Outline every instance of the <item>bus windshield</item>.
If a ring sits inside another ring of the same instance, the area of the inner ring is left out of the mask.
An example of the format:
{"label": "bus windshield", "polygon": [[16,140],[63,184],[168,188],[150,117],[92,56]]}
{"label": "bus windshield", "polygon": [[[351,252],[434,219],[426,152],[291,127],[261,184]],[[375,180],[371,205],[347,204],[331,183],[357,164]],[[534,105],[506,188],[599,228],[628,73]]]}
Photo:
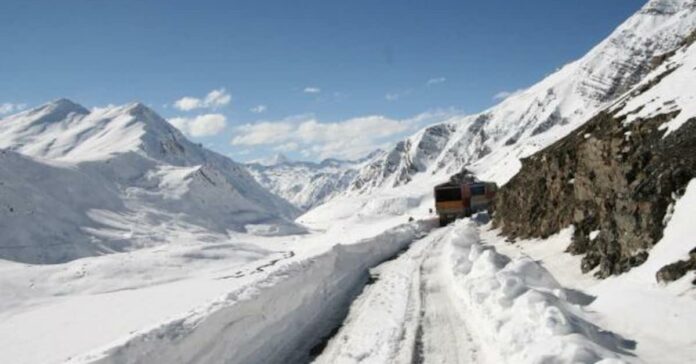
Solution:
{"label": "bus windshield", "polygon": [[460,187],[451,187],[449,188],[444,188],[436,189],[435,194],[435,200],[439,202],[440,201],[453,201],[462,200],[462,195]]}

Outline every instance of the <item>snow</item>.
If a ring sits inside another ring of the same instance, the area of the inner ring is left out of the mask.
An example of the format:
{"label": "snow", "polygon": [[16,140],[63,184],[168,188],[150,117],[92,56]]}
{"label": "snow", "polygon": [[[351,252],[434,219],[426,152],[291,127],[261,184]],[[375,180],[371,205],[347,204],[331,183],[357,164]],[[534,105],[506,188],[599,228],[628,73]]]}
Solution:
{"label": "snow", "polygon": [[[311,349],[331,327],[332,323],[366,277],[367,268],[395,254],[427,229],[427,224],[413,224],[395,228],[372,238],[333,246],[318,254],[309,256],[287,254],[276,266],[266,264],[259,266],[274,270],[254,282],[225,292],[215,300],[188,310],[179,309],[180,315],[171,317],[156,325],[133,332],[122,331],[121,338],[94,351],[73,358],[71,362],[92,362],[107,363],[128,361],[162,362],[189,361],[217,363],[232,358],[238,362],[278,362],[282,360],[299,360],[308,357]],[[221,274],[217,278],[199,279],[185,284],[205,287],[202,293],[199,289],[190,290],[197,295],[201,293],[211,296],[204,290],[220,285],[229,287],[229,283],[221,283],[229,278]],[[189,291],[185,288],[177,293]]]}
{"label": "snow", "polygon": [[354,161],[344,161],[332,159],[328,159],[319,163],[305,162],[293,162],[281,155],[272,157],[268,160],[263,160],[250,163],[246,165],[249,172],[262,186],[285,199],[301,210],[307,210],[327,201],[348,188],[360,168],[376,158],[382,153],[378,150],[362,159]]}
{"label": "snow", "polygon": [[537,363],[542,362],[565,363],[618,363],[632,361],[634,343],[599,327],[590,321],[591,312],[584,307],[588,302],[583,296],[561,286],[546,269],[527,256],[507,257],[480,238],[477,222],[463,219],[451,226],[438,230],[413,244],[409,250],[395,259],[373,269],[376,282],[368,286],[354,302],[344,323],[315,362],[320,363],[396,362],[451,363],[469,362],[508,363]]}
{"label": "snow", "polygon": [[590,231],[589,237],[590,241],[594,241],[599,235],[600,234],[600,230],[595,230],[591,232]]}
{"label": "snow", "polygon": [[676,201],[673,215],[666,226],[663,237],[650,252],[646,262],[624,274],[602,280],[580,272],[580,258],[564,253],[572,235],[572,227],[546,240],[524,240],[511,244],[504,242],[495,230],[483,229],[481,236],[502,252],[511,257],[527,257],[541,263],[563,287],[570,288],[590,302],[586,308],[593,323],[636,342],[634,354],[639,360],[649,363],[683,363],[696,361],[696,338],[692,329],[696,324],[696,290],[691,283],[696,277],[696,273],[691,272],[678,281],[667,285],[658,284],[655,277],[656,272],[665,265],[687,259],[689,251],[696,246],[696,229],[692,222],[696,212],[696,180],[691,180],[684,195]]}
{"label": "snow", "polygon": [[87,256],[134,250],[174,242],[181,230],[207,230],[215,233],[244,232],[246,225],[269,225],[278,232],[303,232],[302,228],[291,221],[299,211],[285,201],[262,188],[239,164],[190,142],[179,132],[151,110],[138,103],[90,111],[68,100],[60,100],[0,120],[1,178],[5,187],[0,193],[0,222],[4,235],[0,242],[0,257],[28,263],[59,263]]}
{"label": "snow", "polygon": [[671,58],[650,74],[641,84],[647,84],[661,76],[667,74],[658,83],[643,93],[619,104],[617,108],[619,115],[626,116],[626,124],[639,119],[649,118],[662,114],[673,112],[679,112],[675,118],[661,125],[660,129],[666,130],[664,137],[677,130],[688,121],[696,116],[696,91],[693,85],[696,83],[696,44],[692,44],[690,47],[680,50]]}
{"label": "snow", "polygon": [[258,164],[262,166],[269,167],[284,164],[290,163],[292,161],[288,157],[281,153],[277,153],[267,158],[264,158],[256,160],[250,161],[249,164]]}
{"label": "snow", "polygon": [[679,115],[662,127],[671,134],[693,116],[694,46],[679,51],[661,67],[649,73],[638,87],[672,69],[659,83],[638,96],[631,87],[644,77],[651,57],[673,49],[696,25],[692,0],[652,0],[583,58],[563,67],[535,85],[478,114],[453,117],[426,128],[388,150],[357,161],[291,162],[280,156],[261,164],[241,165],[188,141],[181,133],[140,103],[90,110],[64,99],[0,120],[0,331],[0,362],[22,363],[225,362],[360,362],[615,363],[626,362],[683,363],[696,361],[694,272],[669,285],[657,284],[654,273],[664,265],[688,257],[696,232],[690,221],[696,213],[696,180],[672,206],[663,237],[644,264],[623,275],[601,281],[580,271],[579,257],[565,253],[573,233],[572,225],[547,239],[507,242],[486,224],[485,214],[434,230],[432,187],[466,165],[484,179],[504,183],[517,173],[522,159],[562,138],[600,110],[623,112],[631,123],[661,113],[679,110]]}
{"label": "snow", "polygon": [[[651,250],[647,262],[623,275],[602,280],[581,272],[580,257],[565,253],[573,234],[572,226],[545,240],[525,240],[510,244],[488,225],[478,230],[471,221],[465,221],[416,243],[400,257],[373,270],[378,279],[354,301],[347,319],[317,361],[349,363],[363,362],[418,362],[580,362],[613,362],[683,363],[696,361],[694,327],[696,323],[694,272],[669,285],[659,285],[655,279],[655,272],[667,264],[686,259],[696,244],[692,242],[696,232],[689,222],[696,212],[696,182],[692,181],[685,194],[670,207],[663,239]],[[359,221],[394,212],[404,215],[425,216],[424,208],[432,204],[430,187],[448,177],[442,163],[427,172],[410,175],[403,184],[392,178],[383,188],[367,180],[363,181],[368,188],[360,193],[336,198],[301,217],[317,225],[324,217]],[[613,105],[631,111],[634,98],[648,95],[641,102],[656,102],[674,83],[675,97],[690,94],[694,67],[690,62],[696,58],[692,47],[680,51],[666,64],[675,70],[642,95],[630,89]],[[503,148],[483,157],[472,166],[482,177],[502,181],[516,173],[514,153]],[[563,134],[548,133],[537,136],[538,145],[523,151],[530,152],[559,138]],[[400,146],[416,161],[420,152],[408,148],[424,138],[422,133]],[[680,110],[680,115],[691,117],[689,107],[675,101],[669,111]],[[630,122],[653,115],[647,107],[641,110]],[[646,83],[661,73],[658,69],[646,77]],[[593,230],[589,239],[594,239],[602,232]],[[436,128],[438,135],[446,134],[448,129]],[[432,259],[434,253],[445,258]],[[672,120],[664,128],[676,125]],[[689,17],[682,13],[678,19]]]}
{"label": "snow", "polygon": [[[455,174],[465,167],[475,172],[482,179],[503,184],[516,174],[521,165],[519,160],[540,150],[567,135],[601,110],[610,106],[649,72],[652,58],[673,50],[696,28],[696,14],[691,0],[652,0],[622,24],[608,37],[580,59],[563,67],[529,88],[509,97],[496,106],[475,115],[456,116],[425,128],[399,143],[381,157],[361,169],[346,194],[378,193],[405,184],[410,184],[420,175]],[[692,67],[682,67],[681,73],[691,72],[678,87],[666,92],[676,97],[684,90],[684,96],[692,93]],[[693,106],[688,95],[682,99],[684,111]],[[677,128],[681,118],[669,126],[670,130]]]}
{"label": "snow", "polygon": [[349,313],[340,330],[328,344],[321,354],[315,359],[314,363],[346,363],[369,362],[376,363],[399,362],[409,362],[417,355],[414,343],[417,339],[419,317],[422,306],[419,296],[420,284],[419,268],[427,250],[434,241],[442,238],[449,229],[441,229],[412,244],[409,250],[394,260],[385,263],[371,270],[371,274],[377,277],[377,281],[367,287],[352,304]]}
{"label": "snow", "polygon": [[[666,227],[662,238],[650,252],[648,259],[645,263],[620,276],[610,278],[598,284],[588,292],[598,297],[591,308],[601,313],[608,325],[619,329],[637,340],[639,344],[638,353],[648,362],[682,363],[696,360],[696,337],[693,330],[696,325],[696,311],[693,304],[696,299],[696,290],[691,283],[696,277],[696,272],[692,271],[678,281],[665,286],[658,284],[655,277],[656,272],[665,265],[688,259],[688,252],[696,247],[696,228],[693,223],[693,218],[696,214],[696,180],[691,180],[684,195],[676,202],[673,216]],[[670,353],[669,358],[664,357],[665,353]]]}

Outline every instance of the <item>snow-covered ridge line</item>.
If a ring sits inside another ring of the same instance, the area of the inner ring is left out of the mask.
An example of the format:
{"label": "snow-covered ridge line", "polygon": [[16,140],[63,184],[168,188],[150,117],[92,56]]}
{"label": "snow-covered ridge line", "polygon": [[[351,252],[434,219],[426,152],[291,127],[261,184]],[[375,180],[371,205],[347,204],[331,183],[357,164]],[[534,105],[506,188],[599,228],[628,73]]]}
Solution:
{"label": "snow-covered ridge line", "polygon": [[221,362],[244,363],[296,362],[308,359],[311,351],[345,314],[349,303],[366,281],[368,269],[393,256],[433,227],[432,223],[418,222],[399,226],[374,237],[350,244],[334,246],[325,253],[307,259],[291,260],[261,280],[230,293],[209,305],[190,312],[181,317],[134,334],[110,346],[72,359],[70,363],[178,362],[217,363]]}
{"label": "snow-covered ridge line", "polygon": [[425,128],[399,143],[381,158],[361,169],[349,190],[362,193],[393,188],[438,173],[454,174],[464,167],[471,169],[484,179],[504,184],[519,170],[519,160],[540,150],[571,132],[638,82],[650,71],[653,59],[675,48],[696,26],[696,3],[692,0],[651,0],[639,11],[624,22],[609,36],[580,59],[565,66],[525,90],[506,99],[488,110],[472,115],[455,117]]}

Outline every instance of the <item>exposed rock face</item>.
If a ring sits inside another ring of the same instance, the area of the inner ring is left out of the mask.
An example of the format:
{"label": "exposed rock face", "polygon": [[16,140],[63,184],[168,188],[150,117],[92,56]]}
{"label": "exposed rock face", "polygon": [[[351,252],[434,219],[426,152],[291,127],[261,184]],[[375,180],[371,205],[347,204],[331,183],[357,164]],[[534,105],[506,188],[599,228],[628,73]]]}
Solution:
{"label": "exposed rock face", "polygon": [[[668,265],[660,269],[656,274],[656,278],[658,282],[666,283],[677,280],[683,277],[687,272],[692,270],[696,270],[696,248],[695,248],[689,252],[689,259],[676,262]],[[696,279],[692,283],[696,286]]]}
{"label": "exposed rock face", "polygon": [[574,254],[585,254],[581,264],[584,273],[599,266],[598,277],[604,277],[623,272],[645,261],[648,255],[647,251],[661,238],[666,213],[675,196],[682,194],[689,181],[696,176],[696,119],[692,119],[677,132],[663,138],[664,131],[658,130],[659,125],[673,118],[676,113],[664,114],[650,119],[624,125],[623,118],[602,112],[576,131],[542,151],[523,160],[522,170],[498,193],[494,223],[507,235],[520,238],[547,237],[573,223],[577,229],[568,251]]}

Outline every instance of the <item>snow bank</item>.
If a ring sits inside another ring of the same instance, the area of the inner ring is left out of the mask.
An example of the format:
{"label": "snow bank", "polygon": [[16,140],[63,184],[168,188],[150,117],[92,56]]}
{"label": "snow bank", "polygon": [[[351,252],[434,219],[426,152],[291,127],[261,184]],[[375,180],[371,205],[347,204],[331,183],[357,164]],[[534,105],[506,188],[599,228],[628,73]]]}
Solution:
{"label": "snow bank", "polygon": [[177,319],[135,333],[108,347],[70,360],[75,363],[93,362],[98,363],[149,362],[168,363],[193,362],[201,363],[238,362],[248,363],[295,362],[308,359],[311,349],[321,341],[345,315],[349,303],[367,279],[369,268],[394,255],[431,228],[431,224],[422,222],[402,225],[371,238],[347,245],[335,245],[324,253],[307,259],[291,260],[261,280],[239,289],[206,306],[192,311]]}
{"label": "snow bank", "polygon": [[298,225],[288,223],[286,224],[248,224],[244,226],[246,232],[252,235],[261,236],[282,236],[307,233],[307,230],[302,227]]}
{"label": "snow bank", "polygon": [[451,266],[451,278],[456,286],[456,292],[470,313],[470,323],[483,343],[488,346],[487,351],[499,353],[503,361],[513,363],[606,363],[621,362],[622,356],[636,344],[604,331],[588,321],[577,297],[562,288],[548,272],[533,260],[527,257],[521,257],[513,260],[496,252],[494,248],[481,244],[476,226],[471,220],[465,220],[457,223],[445,247],[445,254]]}
{"label": "snow bank", "polygon": [[381,198],[380,197],[372,198],[363,208],[359,213],[363,216],[373,216],[396,215],[402,215],[419,206],[421,202],[420,198],[412,197],[407,197],[394,196]]}

